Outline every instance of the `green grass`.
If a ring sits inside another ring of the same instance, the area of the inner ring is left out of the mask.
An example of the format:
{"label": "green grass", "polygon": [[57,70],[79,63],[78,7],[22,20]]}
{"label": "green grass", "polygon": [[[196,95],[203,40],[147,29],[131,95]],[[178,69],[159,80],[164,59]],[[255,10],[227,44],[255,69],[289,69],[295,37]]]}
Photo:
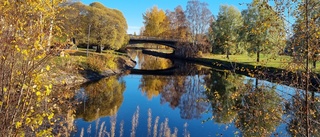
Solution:
{"label": "green grass", "polygon": [[287,64],[290,62],[292,62],[292,60],[290,56],[282,56],[264,55],[260,55],[260,63],[256,62],[256,56],[240,55],[230,55],[228,60],[226,57],[226,55],[212,54],[206,54],[202,56],[205,58],[217,59],[219,60],[236,62],[241,63],[253,65],[263,66],[270,67],[280,67],[285,64]]}
{"label": "green grass", "polygon": [[[295,70],[304,70],[304,68],[305,64],[302,62],[294,62],[291,56],[281,55],[261,54],[260,57],[260,62],[256,62],[256,55],[250,56],[245,54],[243,55],[230,55],[228,60],[226,57],[226,55],[216,54],[204,54],[202,57],[204,58],[221,60],[226,61],[236,62],[246,64],[257,66],[271,67],[285,69],[294,71]],[[312,71],[314,71],[318,73],[320,72],[320,61],[318,61],[316,65],[317,67],[316,69],[312,69]],[[310,68],[312,66],[311,62],[310,64]]]}

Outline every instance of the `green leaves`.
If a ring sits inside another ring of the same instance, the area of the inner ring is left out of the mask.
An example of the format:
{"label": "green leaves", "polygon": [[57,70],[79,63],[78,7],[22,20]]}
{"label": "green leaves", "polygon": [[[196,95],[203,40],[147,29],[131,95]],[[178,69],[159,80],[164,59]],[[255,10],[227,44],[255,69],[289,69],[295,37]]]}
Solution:
{"label": "green leaves", "polygon": [[276,11],[272,8],[265,2],[255,1],[249,5],[247,10],[245,10],[242,12],[244,20],[244,25],[248,27],[242,30],[242,34],[245,35],[243,40],[248,43],[248,52],[251,53],[261,52],[262,53],[279,53],[284,49],[285,45],[285,25],[283,19],[278,15]]}
{"label": "green leaves", "polygon": [[239,50],[244,48],[239,48],[239,31],[242,26],[243,23],[241,14],[239,10],[232,6],[225,5],[221,5],[220,8],[219,14],[216,21],[211,24],[209,34],[210,41],[212,42],[213,50],[214,54],[215,53],[238,54],[244,52]]}

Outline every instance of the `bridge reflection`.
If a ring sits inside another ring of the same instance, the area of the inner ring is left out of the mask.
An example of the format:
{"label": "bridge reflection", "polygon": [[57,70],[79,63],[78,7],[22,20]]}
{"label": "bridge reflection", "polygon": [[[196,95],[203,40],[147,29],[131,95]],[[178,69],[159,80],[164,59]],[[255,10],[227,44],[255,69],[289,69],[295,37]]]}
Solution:
{"label": "bridge reflection", "polygon": [[194,64],[179,60],[175,60],[171,58],[170,61],[172,62],[172,66],[168,68],[162,69],[149,70],[143,69],[131,69],[131,70],[130,74],[137,75],[145,75],[162,76],[188,76],[201,75],[205,75],[210,74],[212,69],[208,67],[206,67],[204,68]]}

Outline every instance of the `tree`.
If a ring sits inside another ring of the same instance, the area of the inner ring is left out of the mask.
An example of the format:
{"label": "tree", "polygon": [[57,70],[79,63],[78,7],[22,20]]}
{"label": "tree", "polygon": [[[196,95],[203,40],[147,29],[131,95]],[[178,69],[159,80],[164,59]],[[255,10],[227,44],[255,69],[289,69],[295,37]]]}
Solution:
{"label": "tree", "polygon": [[[288,48],[292,55],[294,55],[296,60],[301,60],[306,53],[305,50],[307,48],[306,43],[307,35],[309,35],[309,38],[310,58],[313,62],[313,68],[316,68],[316,62],[318,57],[317,57],[319,53],[319,46],[320,28],[319,30],[320,24],[320,5],[317,1],[313,0],[310,0],[309,3],[308,19],[308,23],[305,17],[306,12],[305,9],[301,3],[299,6],[300,7],[294,14],[296,19],[295,22],[292,27],[293,27],[293,35],[290,40],[290,45],[288,45]],[[306,34],[306,30],[309,30],[308,34]],[[307,23],[308,25],[308,27],[305,25]]]}
{"label": "tree", "polygon": [[[283,16],[283,11],[290,11],[291,9],[295,9],[289,17],[294,18],[295,22],[293,26],[293,32],[288,43],[288,48],[291,52],[294,60],[291,65],[296,65],[300,67],[292,67],[294,71],[298,71],[302,70],[302,75],[297,72],[302,78],[303,82],[297,82],[296,86],[305,90],[301,93],[297,92],[297,96],[293,102],[292,110],[289,111],[295,118],[292,119],[289,129],[292,131],[291,135],[296,135],[300,134],[304,136],[313,136],[313,134],[317,134],[318,130],[314,124],[319,124],[319,115],[316,113],[319,112],[316,96],[314,91],[310,91],[310,87],[313,87],[311,83],[311,78],[317,82],[312,82],[314,84],[319,84],[319,79],[318,75],[313,73],[313,70],[309,67],[312,60],[314,64],[314,69],[318,57],[314,56],[318,54],[320,32],[319,28],[320,22],[320,11],[319,13],[320,4],[318,0],[309,0],[299,1],[289,0],[284,2],[276,1],[277,3],[281,3],[277,7],[281,12]],[[315,91],[318,91],[320,88],[316,87]]]}
{"label": "tree", "polygon": [[61,20],[61,24],[65,33],[65,36],[62,37],[62,39],[79,38],[77,39],[77,43],[86,43],[86,40],[82,39],[78,39],[81,37],[85,37],[84,29],[86,29],[88,28],[86,23],[84,22],[85,18],[85,13],[87,12],[86,5],[85,5],[80,2],[70,2],[72,3],[67,3],[67,4],[63,6],[64,10],[62,10],[58,17],[59,20]]}
{"label": "tree", "polygon": [[[77,32],[75,36],[78,40],[80,44],[84,44],[88,42],[93,45],[97,45],[97,52],[101,52],[102,48],[105,47],[112,49],[118,49],[125,45],[128,42],[129,38],[126,33],[128,27],[125,19],[122,13],[115,9],[110,9],[99,3],[98,2],[92,3],[88,6],[84,5],[79,2],[69,5],[72,9],[68,12],[66,12],[66,16],[71,18],[66,18],[69,23],[65,24],[66,28],[74,28],[75,26],[79,27]],[[89,42],[86,34],[89,34],[89,27],[90,31]]]}
{"label": "tree", "polygon": [[50,67],[47,61],[53,55],[59,53],[56,51],[62,47],[55,38],[60,38],[63,32],[61,30],[62,26],[59,20],[58,15],[62,9],[63,0],[20,1],[12,0],[0,1],[0,50],[0,115],[1,119],[0,136],[53,136],[54,130],[52,124],[54,118],[56,118],[54,113],[60,106],[54,107],[53,103],[48,102],[53,100],[51,92],[53,87],[51,83],[45,76],[45,72],[49,71]]}
{"label": "tree", "polygon": [[154,7],[146,11],[147,12],[143,14],[144,24],[144,29],[142,34],[145,36],[162,37],[166,37],[167,34],[169,29],[169,20],[166,15],[164,11],[162,9],[158,9],[158,8],[159,7],[155,6]]}
{"label": "tree", "polygon": [[255,0],[249,5],[248,9],[242,12],[244,20],[244,27],[245,35],[243,32],[245,38],[244,40],[249,43],[247,48],[249,53],[257,53],[257,62],[261,61],[260,60],[260,53],[264,53],[266,54],[273,53],[277,54],[281,53],[284,49],[285,45],[285,39],[286,35],[285,30],[285,25],[283,19],[279,15],[267,2]]}
{"label": "tree", "polygon": [[226,54],[228,59],[229,59],[229,54],[234,54],[243,52],[239,46],[239,33],[240,29],[242,26],[242,20],[241,13],[236,8],[232,6],[222,5],[221,7],[220,5],[220,10],[216,21],[211,24],[209,34],[212,39],[213,51],[214,53],[222,52]]}
{"label": "tree", "polygon": [[205,35],[208,29],[210,24],[213,20],[213,17],[211,12],[208,8],[208,4],[204,2],[200,2],[199,0],[189,0],[187,4],[187,5],[185,13],[187,15],[188,23],[191,34],[191,39],[193,43],[195,43],[202,40]]}
{"label": "tree", "polygon": [[108,46],[112,49],[118,49],[125,44],[128,39],[126,34],[127,26],[125,19],[120,11],[113,9],[109,9],[103,6],[102,4],[96,2],[91,4],[90,3],[90,7],[88,7],[89,14],[88,15],[88,19],[92,25],[91,31],[92,37],[92,41],[98,45],[97,51],[101,51],[103,49],[99,49],[103,46]]}
{"label": "tree", "polygon": [[188,22],[185,14],[181,6],[180,5],[176,7],[173,12],[172,12],[168,10],[166,14],[169,19],[170,23],[170,35],[172,38],[179,39],[188,39],[189,35]]}

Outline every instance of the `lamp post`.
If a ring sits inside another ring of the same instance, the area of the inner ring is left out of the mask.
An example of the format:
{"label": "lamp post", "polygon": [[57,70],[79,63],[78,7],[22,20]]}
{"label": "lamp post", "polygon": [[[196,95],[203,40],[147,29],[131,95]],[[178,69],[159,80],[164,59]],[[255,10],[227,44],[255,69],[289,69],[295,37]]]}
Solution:
{"label": "lamp post", "polygon": [[89,45],[89,41],[90,33],[91,28],[91,24],[89,24],[88,29],[88,35],[87,40],[88,38],[87,51],[86,52],[88,58],[88,52],[90,43]]}

